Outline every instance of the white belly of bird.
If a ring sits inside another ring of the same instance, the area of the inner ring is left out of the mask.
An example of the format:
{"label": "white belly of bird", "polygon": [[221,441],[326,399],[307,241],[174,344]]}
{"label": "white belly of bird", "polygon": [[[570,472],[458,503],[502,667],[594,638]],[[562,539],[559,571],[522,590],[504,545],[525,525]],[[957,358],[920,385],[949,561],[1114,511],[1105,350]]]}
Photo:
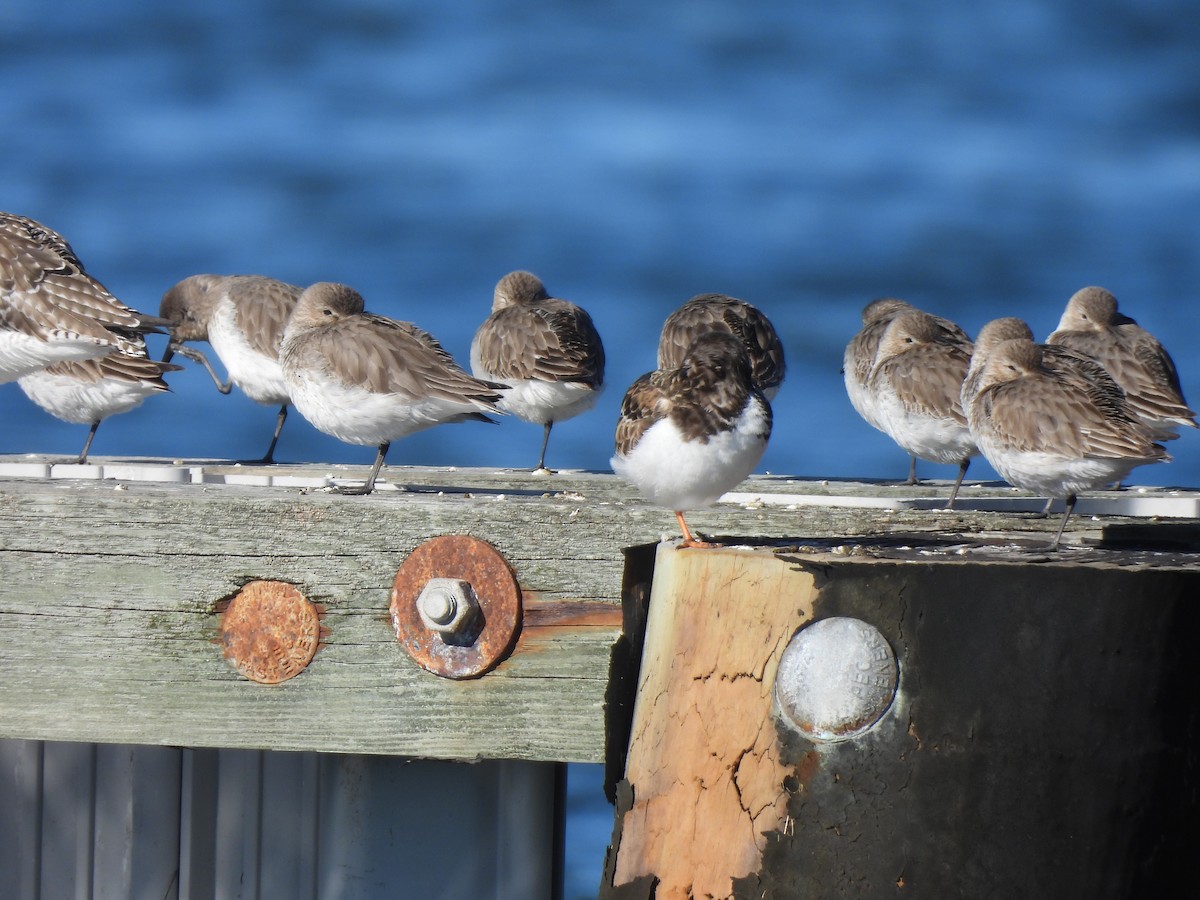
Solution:
{"label": "white belly of bird", "polygon": [[113,346],[89,338],[61,336],[45,340],[19,332],[0,330],[0,383],[8,382],[58,362],[82,360],[104,356]]}
{"label": "white belly of bird", "polygon": [[231,380],[250,398],[262,404],[277,405],[289,402],[289,391],[278,360],[263,354],[254,348],[235,325],[233,304],[228,302],[222,302],[209,324],[209,342],[225,367]]}
{"label": "white belly of bird", "polygon": [[965,458],[975,455],[978,450],[968,428],[951,417],[930,416],[907,406],[892,392],[883,390],[876,395],[875,412],[882,424],[882,429],[905,451],[927,461],[945,464],[958,464]]}
{"label": "white belly of bird", "polygon": [[94,382],[84,382],[69,376],[40,371],[18,379],[20,387],[31,400],[50,414],[64,421],[77,424],[91,424],[109,416],[126,412],[138,406],[147,397],[162,390],[141,382],[109,378]]}
{"label": "white belly of bird", "polygon": [[710,437],[707,443],[685,440],[678,428],[668,419],[661,420],[649,428],[628,456],[615,455],[610,461],[614,472],[637,487],[652,503],[678,512],[708,506],[751,474],[761,458],[767,443],[764,411],[758,403],[752,403],[739,419],[735,428]]}
{"label": "white belly of bird", "polygon": [[1062,498],[1123,480],[1142,460],[1068,457],[1042,451],[1017,451],[996,445],[981,436],[979,448],[991,466],[1010,484],[1042,496]]}
{"label": "white belly of bird", "polygon": [[553,382],[533,380],[496,379],[483,374],[475,376],[508,385],[509,389],[502,392],[502,399],[498,405],[506,411],[525,421],[542,425],[550,421],[560,422],[570,418],[588,409],[594,405],[601,391],[577,382]]}
{"label": "white belly of bird", "polygon": [[871,426],[881,431],[885,430],[877,412],[872,394],[868,391],[866,386],[858,381],[853,374],[852,360],[846,357],[843,373],[845,387],[849,399],[856,412]]}
{"label": "white belly of bird", "polygon": [[310,373],[298,372],[288,381],[293,405],[317,429],[348,443],[375,446],[471,413],[484,411],[467,401],[453,401],[436,398],[411,399],[402,395],[389,393],[374,393],[329,379],[317,380]]}

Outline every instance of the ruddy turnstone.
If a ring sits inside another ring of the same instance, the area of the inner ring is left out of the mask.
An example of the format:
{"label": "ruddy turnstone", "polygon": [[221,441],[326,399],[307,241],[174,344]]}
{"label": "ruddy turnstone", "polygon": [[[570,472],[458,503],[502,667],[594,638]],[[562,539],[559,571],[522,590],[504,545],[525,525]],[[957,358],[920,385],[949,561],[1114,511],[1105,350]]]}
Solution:
{"label": "ruddy turnstone", "polygon": [[18,378],[18,385],[32,401],[53,416],[69,423],[90,425],[90,429],[76,463],[86,464],[89,451],[99,425],[105,418],[135,409],[148,397],[169,391],[163,373],[180,370],[179,366],[153,360],[148,357],[144,340],[136,336],[123,341],[121,349],[102,358],[58,363]]}
{"label": "ruddy turnstone", "polygon": [[[889,324],[901,313],[916,311],[916,307],[899,298],[883,297],[870,302],[863,310],[861,315],[863,326],[849,342],[844,352],[842,372],[847,393],[853,407],[869,425],[886,433],[882,420],[876,410],[872,392],[868,390],[868,383],[881,339]],[[970,341],[959,326],[943,318],[934,316],[934,320],[939,324],[949,338],[961,341]],[[916,484],[916,456],[910,453],[910,463],[907,484]]]}
{"label": "ruddy turnstone", "polygon": [[883,430],[910,455],[933,462],[959,465],[958,474],[947,504],[948,510],[953,507],[971,458],[978,452],[962,409],[960,395],[973,347],[967,338],[951,333],[934,317],[918,310],[909,310],[895,315],[882,334],[866,386],[872,410]]}
{"label": "ruddy turnstone", "polygon": [[742,300],[718,293],[708,293],[694,296],[668,316],[661,332],[658,350],[658,369],[671,369],[679,366],[696,338],[709,331],[727,331],[740,339],[750,359],[752,380],[768,400],[774,400],[786,373],[785,353],[775,328],[767,317],[753,305]]}
{"label": "ruddy turnstone", "polygon": [[1197,427],[1195,413],[1186,405],[1175,365],[1170,355],[1157,339],[1131,319],[1118,311],[1117,300],[1111,293],[1101,287],[1085,287],[1070,298],[1056,330],[1048,338],[1047,343],[1066,347],[1093,358],[1108,371],[1125,392],[1132,413],[1150,428],[1155,440],[1170,440],[1178,437],[1177,426]]}
{"label": "ruddy turnstone", "polygon": [[415,325],[364,312],[362,295],[346,285],[321,281],[303,290],[284,334],[280,360],[293,404],[316,429],[349,443],[378,446],[376,461],[364,486],[339,488],[341,493],[366,494],[372,491],[391,441],[441,423],[474,420],[491,421],[483,413],[497,412],[503,386],[475,379],[462,370],[433,337]]}
{"label": "ruddy turnstone", "polygon": [[1050,548],[1057,548],[1079,493],[1121,480],[1136,466],[1171,459],[1162,446],[1154,443],[1151,431],[1134,417],[1115,381],[1102,376],[1103,369],[1052,362],[1048,349],[1025,339],[1006,340],[992,348],[985,361],[978,388],[968,410],[971,431],[981,452],[997,472],[1012,485],[1049,497],[1066,499],[1065,513]]}
{"label": "ruddy turnstone", "polygon": [[471,346],[470,361],[473,374],[480,379],[509,386],[498,405],[504,410],[525,421],[544,426],[544,434],[536,472],[545,472],[545,453],[553,425],[591,408],[603,389],[605,361],[604,347],[588,313],[571,302],[550,297],[541,280],[527,271],[513,271],[502,278],[495,287],[492,312],[476,332]]}
{"label": "ruddy turnstone", "polygon": [[[302,288],[264,276],[227,276],[200,274],[182,280],[165,292],[160,305],[160,315],[171,322],[171,337],[164,360],[177,353],[203,365],[222,394],[229,394],[235,384],[250,398],[259,403],[279,407],[275,429],[262,462],[268,464],[274,462],[274,452],[287,415],[290,398],[279,361],[279,350],[287,323]],[[186,341],[208,341],[227,370],[228,379],[223,382],[205,355],[199,349],[183,346]]]}
{"label": "ruddy turnstone", "polygon": [[0,212],[0,383],[7,382],[56,363],[97,358],[116,351],[122,339],[140,332],[156,331],[159,320],[131,309],[112,295],[100,282],[88,274],[70,245],[59,233],[27,217]]}
{"label": "ruddy turnstone", "polygon": [[611,461],[613,471],[637,487],[652,503],[674,510],[683,534],[682,547],[711,546],[693,535],[684,518],[683,511],[708,506],[747,477],[761,459],[771,431],[772,419],[770,403],[752,381],[751,365],[741,340],[727,332],[708,332],[697,337],[677,367],[657,370],[639,377],[625,394],[616,431],[616,452]]}

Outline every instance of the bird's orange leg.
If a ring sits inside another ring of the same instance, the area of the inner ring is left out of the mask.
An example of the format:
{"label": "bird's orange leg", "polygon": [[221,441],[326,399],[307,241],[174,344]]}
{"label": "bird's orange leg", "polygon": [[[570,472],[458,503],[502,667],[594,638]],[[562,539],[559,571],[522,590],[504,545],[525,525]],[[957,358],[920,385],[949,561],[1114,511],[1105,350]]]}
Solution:
{"label": "bird's orange leg", "polygon": [[681,511],[674,511],[679,523],[682,531],[683,539],[679,549],[688,548],[707,548],[717,546],[716,544],[697,539],[691,531],[688,526]]}

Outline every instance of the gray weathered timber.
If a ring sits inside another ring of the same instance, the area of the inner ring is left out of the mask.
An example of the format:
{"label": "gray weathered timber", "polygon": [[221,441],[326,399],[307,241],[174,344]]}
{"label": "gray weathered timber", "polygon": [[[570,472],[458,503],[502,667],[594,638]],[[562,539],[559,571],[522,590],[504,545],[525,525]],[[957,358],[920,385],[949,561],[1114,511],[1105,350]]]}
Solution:
{"label": "gray weathered timber", "polygon": [[[55,477],[0,477],[0,622],[6,641],[0,656],[0,737],[234,748],[311,750],[435,757],[599,761],[605,758],[606,696],[621,629],[622,548],[676,536],[674,519],[609,474],[570,472],[548,477],[518,471],[387,468],[389,488],[367,498],[333,495],[319,488],[327,472],[339,478],[361,477],[366,467],[294,466],[257,469],[217,464],[100,460],[101,467],[42,466]],[[396,642],[386,613],[395,571],[417,545],[441,534],[469,534],[493,543],[511,563],[525,594],[525,624],[513,655],[490,673],[472,681],[447,681],[417,668]],[[968,486],[955,512],[918,508],[944,497],[944,486],[903,488],[766,476],[743,485],[743,502],[722,504],[688,516],[695,529],[744,541],[815,538],[849,545],[864,535],[913,534],[943,538],[992,535],[1043,541],[1057,523],[1021,512],[971,510],[971,502],[1011,501],[1013,492],[993,486]],[[287,580],[324,608],[325,642],[306,671],[273,688],[246,681],[223,659],[217,644],[217,605],[251,579]],[[1068,541],[1099,537],[1101,523],[1080,515],[1068,527]],[[89,481],[66,478],[74,467],[123,477]],[[1162,498],[1194,505],[1195,496],[1163,491]],[[883,499],[896,508],[844,505]],[[154,481],[137,481],[139,466],[153,470]]]}

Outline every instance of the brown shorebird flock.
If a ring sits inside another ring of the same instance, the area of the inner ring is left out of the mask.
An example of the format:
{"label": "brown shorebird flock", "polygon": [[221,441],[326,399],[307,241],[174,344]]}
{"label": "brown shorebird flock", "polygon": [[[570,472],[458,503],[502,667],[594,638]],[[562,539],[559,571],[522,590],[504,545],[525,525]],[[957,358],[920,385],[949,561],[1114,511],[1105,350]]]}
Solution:
{"label": "brown shorebird flock", "polygon": [[1086,287],[1070,298],[1059,325],[1045,344],[1037,344],[1027,323],[1009,316],[986,323],[973,344],[960,329],[891,299],[870,303],[863,312],[863,327],[846,348],[844,374],[851,400],[867,422],[884,431],[915,458],[944,463],[959,461],[959,475],[949,501],[952,506],[971,454],[980,453],[1009,484],[1065,503],[1064,516],[1050,546],[1057,547],[1080,492],[1118,483],[1136,466],[1171,460],[1159,441],[1177,438],[1179,426],[1196,427],[1195,413],[1186,405],[1173,361],[1158,340],[1117,310],[1116,298],[1103,288]]}
{"label": "brown shorebird flock", "polygon": [[[604,387],[605,351],[592,319],[582,307],[551,295],[537,275],[514,270],[495,284],[491,311],[473,336],[468,374],[426,330],[365,311],[363,296],[349,286],[324,281],[304,288],[265,276],[197,274],[184,278],[164,293],[158,315],[143,314],[123,304],[89,273],[62,235],[26,217],[0,212],[0,381],[16,381],[34,403],[63,420],[91,426],[78,462],[85,462],[100,421],[168,390],[164,376],[181,368],[170,361],[175,355],[203,366],[223,394],[237,387],[253,400],[278,408],[274,432],[261,462],[271,464],[290,406],[319,430],[345,442],[376,447],[376,459],[364,484],[335,488],[351,495],[372,493],[392,441],[433,426],[508,414],[543,428],[536,471],[543,473],[552,426],[591,409]],[[1066,503],[1052,546],[1057,547],[1079,493],[1119,483],[1137,466],[1171,459],[1159,442],[1178,438],[1180,427],[1197,427],[1169,353],[1101,288],[1088,286],[1071,297],[1057,327],[1042,345],[1019,318],[987,322],[973,343],[960,326],[891,296],[874,301],[862,311],[863,326],[845,348],[843,374],[849,401],[864,420],[892,438],[911,458],[908,483],[916,483],[916,459],[958,466],[947,505],[953,507],[972,458],[980,453],[1011,485]],[[657,368],[636,379],[622,398],[612,468],[654,503],[675,513],[687,548],[708,546],[688,526],[683,513],[715,502],[757,467],[772,430],[772,402],[787,371],[783,345],[769,319],[750,303],[722,294],[698,294],[665,320],[657,347]],[[162,361],[149,358],[144,335],[158,333],[168,337]],[[222,379],[196,342],[208,342],[227,373]]]}

